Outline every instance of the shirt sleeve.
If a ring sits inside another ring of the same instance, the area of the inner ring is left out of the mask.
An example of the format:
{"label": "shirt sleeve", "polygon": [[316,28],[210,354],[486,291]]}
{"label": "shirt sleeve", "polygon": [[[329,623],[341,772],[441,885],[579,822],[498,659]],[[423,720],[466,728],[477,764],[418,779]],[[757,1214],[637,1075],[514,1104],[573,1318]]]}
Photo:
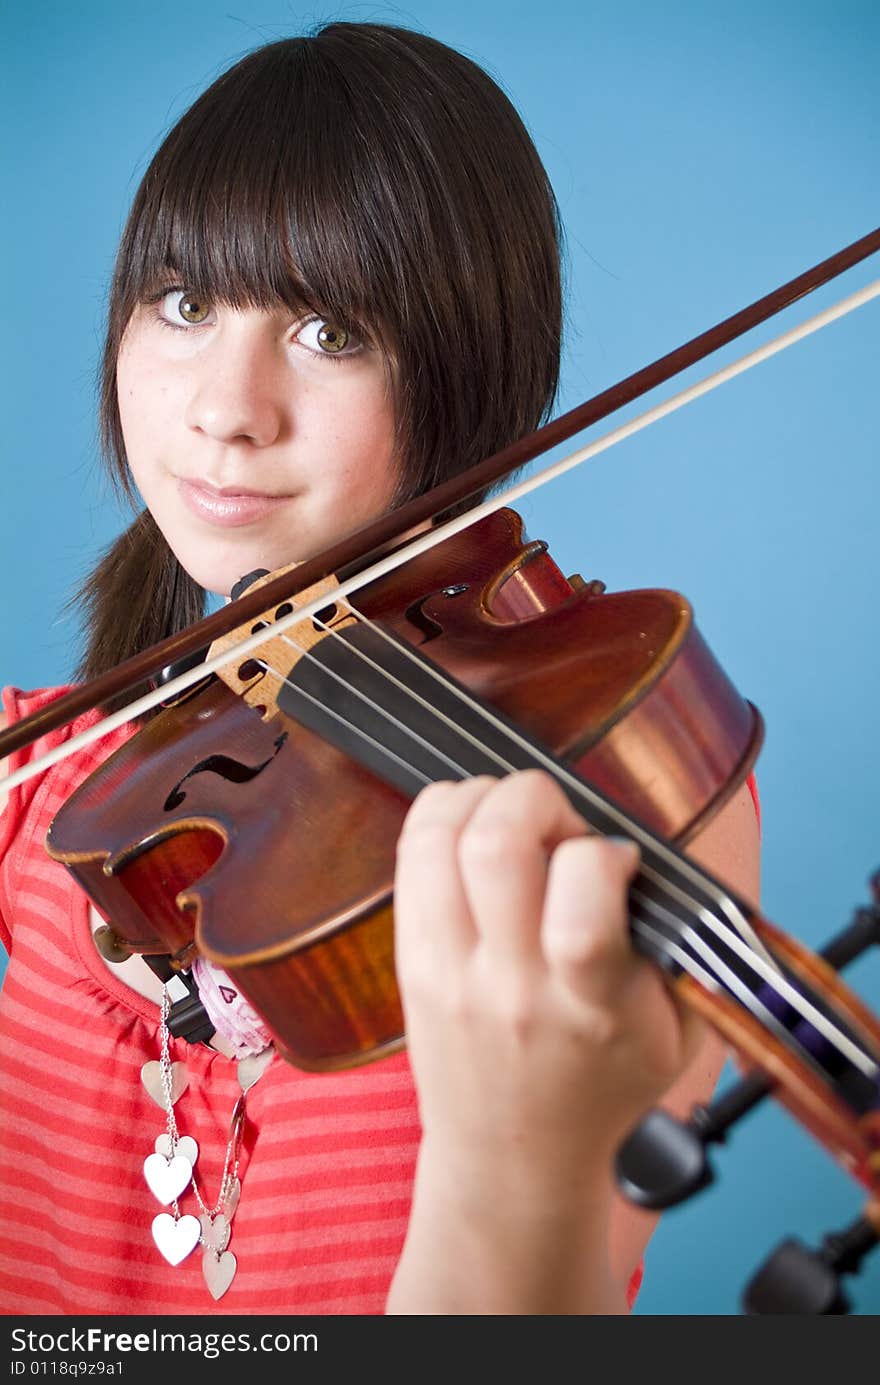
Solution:
{"label": "shirt sleeve", "polygon": [[[41,773],[10,790],[5,806],[0,811],[0,943],[8,954],[12,947],[13,913],[10,884],[11,858],[43,779]],[[67,687],[46,688],[28,691],[9,686],[2,689],[2,706],[10,726],[49,704],[68,691]],[[10,773],[34,761],[70,736],[70,727],[63,727],[42,737],[31,746],[13,753],[9,758],[6,769]]]}

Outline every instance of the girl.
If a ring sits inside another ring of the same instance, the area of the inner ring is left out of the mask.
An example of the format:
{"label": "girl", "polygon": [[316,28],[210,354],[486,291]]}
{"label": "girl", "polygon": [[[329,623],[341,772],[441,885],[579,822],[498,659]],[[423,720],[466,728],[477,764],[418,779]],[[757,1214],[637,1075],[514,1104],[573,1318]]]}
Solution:
{"label": "girl", "polygon": [[[0,1141],[0,1301],[6,1313],[622,1313],[632,1302],[652,1220],[615,1196],[611,1161],[624,1134],[660,1097],[680,1113],[712,1092],[724,1051],[677,1006],[659,974],[628,947],[625,899],[638,854],[630,844],[593,840],[552,780],[537,772],[433,786],[416,799],[401,835],[395,889],[396,962],[405,1006],[408,1053],[335,1074],[306,1074],[277,1058],[246,1006],[225,1023],[210,968],[201,967],[201,995],[218,1032],[209,1045],[169,1033],[170,992],[141,958],[106,961],[92,939],[102,921],[42,845],[57,807],[128,731],[68,759],[11,794],[3,819],[0,919],[12,954],[2,996],[3,1117]],[[556,387],[562,312],[555,200],[528,134],[505,96],[474,63],[422,34],[379,25],[339,24],[255,50],[214,83],[169,133],[138,190],[120,248],[111,292],[102,386],[102,428],[110,467],[144,509],[96,569],[83,594],[89,637],[80,675],[91,676],[198,618],[206,591],[228,595],[242,575],[307,558],[385,511],[533,429],[550,408]],[[757,898],[757,832],[751,797],[745,788],[693,844],[691,853],[748,898]],[[24,716],[60,692],[6,690],[6,717]]]}

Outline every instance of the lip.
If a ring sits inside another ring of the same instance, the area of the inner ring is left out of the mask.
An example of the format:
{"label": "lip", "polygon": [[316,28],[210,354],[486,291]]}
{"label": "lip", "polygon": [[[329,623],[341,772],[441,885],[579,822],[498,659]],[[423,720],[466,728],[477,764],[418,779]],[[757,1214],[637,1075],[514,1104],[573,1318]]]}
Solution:
{"label": "lip", "polygon": [[207,522],[224,527],[251,524],[271,514],[291,497],[274,495],[233,487],[217,488],[202,480],[190,481],[178,477],[178,488],[185,503],[194,514]]}

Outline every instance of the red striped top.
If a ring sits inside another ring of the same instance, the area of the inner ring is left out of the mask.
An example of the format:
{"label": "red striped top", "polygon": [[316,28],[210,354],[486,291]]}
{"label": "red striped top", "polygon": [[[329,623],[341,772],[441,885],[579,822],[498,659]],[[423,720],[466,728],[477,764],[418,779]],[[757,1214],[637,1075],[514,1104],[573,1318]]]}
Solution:
{"label": "red striped top", "polygon": [[[406,1054],[338,1073],[307,1074],[276,1058],[250,1092],[240,1177],[242,1189],[229,1248],[237,1257],[237,1272],[227,1293],[215,1303],[203,1279],[199,1247],[175,1268],[166,1263],[153,1242],[150,1223],[162,1208],[145,1183],[142,1164],[165,1129],[164,1113],[142,1086],[141,1067],[159,1058],[158,1008],[109,972],[93,948],[87,899],[64,867],[48,858],[43,845],[50,822],[68,795],[130,733],[124,728],[14,789],[0,823],[0,940],[11,954],[0,998],[0,1306],[2,1314],[381,1314],[405,1236],[420,1130],[413,1082]],[[196,1176],[204,1202],[213,1207],[218,1192],[233,1106],[240,1093],[235,1062],[205,1046],[172,1039],[172,1060],[186,1064],[190,1082],[174,1107],[180,1133],[199,1142]],[[11,722],[48,703],[64,689],[23,692],[7,688],[3,704]],[[92,712],[14,758],[13,768],[84,729],[97,718]],[[190,1187],[180,1197],[181,1214],[200,1212]],[[633,1300],[641,1274],[629,1286]]]}

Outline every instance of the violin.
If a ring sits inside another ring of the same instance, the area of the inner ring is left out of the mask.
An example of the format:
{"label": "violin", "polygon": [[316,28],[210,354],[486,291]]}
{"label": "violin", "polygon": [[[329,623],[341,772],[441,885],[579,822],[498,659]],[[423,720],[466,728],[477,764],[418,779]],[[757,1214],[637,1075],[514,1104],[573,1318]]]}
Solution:
{"label": "violin", "polygon": [[[686,844],[746,780],[763,739],[760,712],[738,694],[698,631],[687,599],[670,591],[607,592],[601,582],[564,577],[541,541],[528,541],[516,511],[500,507],[423,548],[419,528],[439,498],[421,498],[327,553],[282,573],[249,575],[231,606],[142,657],[137,670],[175,656],[163,707],[72,794],[51,825],[46,849],[72,872],[107,921],[107,955],[160,955],[182,971],[199,955],[223,968],[264,1019],[282,1056],[305,1070],[329,1070],[385,1057],[406,1042],[393,962],[394,847],[410,801],[426,782],[539,766],[555,778],[592,831],[632,837],[642,852],[629,900],[633,944],[664,969],[670,984],[726,1038],[746,1076],[737,1098],[674,1129],[655,1112],[622,1148],[617,1172],[624,1192],[645,1206],[666,1206],[706,1184],[705,1144],[720,1137],[738,1103],[745,1110],[770,1091],[869,1193],[864,1216],[843,1249],[771,1269],[755,1290],[755,1311],[845,1311],[833,1267],[849,1271],[880,1238],[880,1023],[834,969],[877,939],[876,924],[819,958],[777,928],[686,856]],[[511,459],[501,455],[440,496],[439,511],[484,488]],[[46,712],[0,735],[0,754],[46,729]],[[357,605],[348,601],[350,564],[365,555],[393,560],[388,570],[363,563]],[[809,1309],[772,1306],[801,1294],[807,1278]],[[194,658],[200,638],[222,626],[203,659]]]}
{"label": "violin", "polygon": [[[86,780],[56,816],[46,842],[49,854],[66,865],[112,925],[115,948],[167,954],[182,968],[198,953],[222,968],[267,1022],[280,1052],[301,1069],[325,1070],[386,1056],[405,1042],[393,964],[392,891],[396,842],[412,798],[427,782],[550,764],[576,807],[597,831],[636,830],[636,818],[652,831],[655,852],[663,839],[687,841],[738,787],[756,759],[761,737],[760,716],[735,691],[698,633],[688,603],[670,591],[604,594],[600,584],[565,580],[541,542],[525,543],[518,515],[504,509],[360,591],[359,619],[333,597],[304,637],[272,636],[286,605],[264,611],[261,656],[234,662],[154,718]],[[616,799],[627,811],[618,822],[598,795]]]}

